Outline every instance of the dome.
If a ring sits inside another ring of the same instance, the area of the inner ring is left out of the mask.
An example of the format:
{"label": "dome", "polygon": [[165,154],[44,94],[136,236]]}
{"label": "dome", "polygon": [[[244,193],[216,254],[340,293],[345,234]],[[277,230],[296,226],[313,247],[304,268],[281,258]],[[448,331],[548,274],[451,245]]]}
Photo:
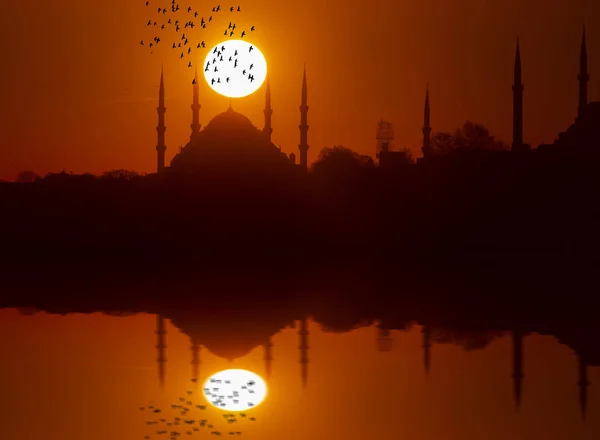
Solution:
{"label": "dome", "polygon": [[286,155],[268,139],[267,135],[253,125],[247,117],[235,111],[230,106],[228,110],[215,116],[200,132],[193,136],[189,143],[171,160],[171,171],[188,171],[209,166],[213,169],[234,168],[238,167],[251,168],[255,165],[268,166],[290,163]]}

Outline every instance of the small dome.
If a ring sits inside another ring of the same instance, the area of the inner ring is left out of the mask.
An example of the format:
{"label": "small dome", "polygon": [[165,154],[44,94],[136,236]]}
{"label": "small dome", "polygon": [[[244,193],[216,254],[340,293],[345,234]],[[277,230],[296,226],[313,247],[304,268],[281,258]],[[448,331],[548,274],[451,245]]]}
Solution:
{"label": "small dome", "polygon": [[253,132],[258,130],[248,118],[242,114],[235,111],[229,106],[228,110],[215,116],[207,125],[204,130],[208,132],[220,131],[228,131],[233,129],[240,130],[247,130]]}

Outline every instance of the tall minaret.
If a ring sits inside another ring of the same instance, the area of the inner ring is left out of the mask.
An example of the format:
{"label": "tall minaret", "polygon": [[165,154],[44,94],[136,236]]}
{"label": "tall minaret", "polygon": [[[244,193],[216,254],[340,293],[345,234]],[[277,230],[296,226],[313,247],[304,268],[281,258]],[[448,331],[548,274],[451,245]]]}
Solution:
{"label": "tall minaret", "polygon": [[426,87],[426,92],[424,108],[424,124],[422,128],[423,138],[423,145],[422,149],[423,155],[426,159],[430,155],[431,151],[430,142],[430,135],[431,131],[430,122],[430,107],[429,100],[428,83]]}
{"label": "tall minaret", "polygon": [[520,407],[522,393],[523,367],[523,333],[520,331],[512,331],[513,345],[513,372],[512,377],[514,380],[514,396],[516,407]]}
{"label": "tall minaret", "polygon": [[264,345],[264,350],[265,372],[265,376],[268,382],[271,376],[272,366],[273,355],[272,357],[272,349],[273,345],[271,336]]}
{"label": "tall minaret", "polygon": [[578,74],[579,86],[578,118],[581,118],[587,104],[587,83],[590,77],[587,70],[587,56],[586,43],[585,26],[583,30],[580,54],[580,73]]}
{"label": "tall minaret", "polygon": [[590,384],[587,377],[587,370],[588,366],[587,364],[581,355],[578,356],[579,378],[578,382],[579,390],[579,399],[581,415],[582,419],[585,420],[587,408],[587,399],[588,395],[587,390]]}
{"label": "tall minaret", "polygon": [[512,87],[513,93],[513,132],[512,151],[523,150],[523,91],[524,87],[522,83],[522,76],[519,41],[517,38],[517,44],[514,67],[514,82]]}
{"label": "tall minaret", "polygon": [[307,91],[306,70],[304,65],[303,79],[302,86],[302,102],[299,108],[301,113],[301,124],[299,125],[300,133],[300,143],[299,147],[300,155],[300,166],[305,170],[307,170],[307,152],[309,148],[307,141],[307,134],[309,127],[307,120],[307,116],[309,108],[307,104]]}
{"label": "tall minaret", "polygon": [[301,372],[302,386],[306,388],[308,377],[308,365],[309,361],[308,356],[308,337],[309,333],[308,328],[307,319],[305,316],[300,322],[300,327],[298,333],[300,337],[300,343],[299,347],[300,351],[300,358],[299,362],[301,365]]}
{"label": "tall minaret", "polygon": [[271,118],[273,111],[271,107],[271,101],[270,80],[267,76],[266,86],[265,109],[263,110],[265,119],[263,131],[267,137],[268,141],[271,142],[271,136],[273,131],[271,123]]}
{"label": "tall minaret", "polygon": [[197,387],[199,371],[200,359],[200,350],[201,346],[197,340],[193,339],[191,347],[192,353],[192,362],[191,360],[192,368],[192,379],[196,387]]}
{"label": "tall minaret", "polygon": [[193,114],[191,128],[192,132],[191,133],[190,140],[194,140],[198,135],[200,133],[201,125],[199,121],[199,113],[201,106],[199,102],[199,91],[198,72],[196,66],[193,88],[193,102],[191,107]]}
{"label": "tall minaret", "polygon": [[430,352],[431,344],[430,340],[431,336],[431,331],[429,325],[424,325],[422,329],[423,341],[424,367],[426,375],[430,372]]}
{"label": "tall minaret", "polygon": [[162,65],[161,68],[161,74],[159,90],[159,105],[157,109],[158,115],[158,126],[157,124],[158,141],[156,149],[157,151],[157,172],[163,172],[165,168],[165,153],[166,149],[165,140],[165,133],[166,129],[165,122],[165,114],[166,110],[165,106],[164,79]]}
{"label": "tall minaret", "polygon": [[164,386],[166,361],[165,352],[167,347],[166,342],[166,336],[165,319],[161,314],[157,314],[157,328],[156,332],[157,336],[157,343],[156,347],[158,350],[158,356],[157,360],[158,364],[158,368],[160,387]]}

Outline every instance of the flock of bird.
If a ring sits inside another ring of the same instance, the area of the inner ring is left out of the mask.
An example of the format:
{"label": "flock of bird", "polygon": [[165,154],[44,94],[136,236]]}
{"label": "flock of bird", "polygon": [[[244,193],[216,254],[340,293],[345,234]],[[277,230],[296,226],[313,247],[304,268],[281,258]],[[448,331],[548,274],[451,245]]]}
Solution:
{"label": "flock of bird", "polygon": [[[253,380],[249,381],[244,385],[242,385],[240,390],[232,390],[230,395],[228,392],[223,393],[222,389],[216,385],[221,383],[220,379],[211,378],[210,381],[211,387],[205,387],[203,390],[205,395],[211,399],[211,403],[216,407],[227,408],[228,401],[237,406],[242,400],[246,400],[246,405],[251,408],[256,405],[253,402],[249,401],[250,395],[255,395],[255,390],[253,389],[256,384]],[[224,385],[229,385],[232,383],[228,380],[224,380]]]}
{"label": "flock of bird", "polygon": [[[215,47],[212,52],[214,56],[212,60],[207,61],[204,71],[218,74],[221,63],[228,63],[233,65],[233,68],[238,68],[238,50],[234,48],[234,53],[227,58],[225,54],[226,47],[224,46],[219,47]],[[240,67],[241,74],[251,82],[254,81],[254,76],[251,71],[255,65],[251,62],[250,62],[249,66],[245,68]],[[217,83],[221,83],[221,76],[219,75],[210,77],[211,85]],[[226,83],[230,83],[230,76],[223,78]],[[248,52],[252,52],[254,48],[251,44],[248,49]],[[195,79],[193,83],[195,85]]]}
{"label": "flock of bird", "polygon": [[[216,14],[222,11],[221,5],[213,6],[211,14],[206,14],[209,18],[205,18],[201,13],[190,6],[181,8],[179,3],[175,0],[171,0],[171,4],[169,8],[154,6],[150,0],[146,0],[145,7],[154,9],[159,18],[148,20],[146,26],[156,29],[155,36],[147,41],[141,40],[140,45],[149,48],[151,53],[161,43],[168,38],[165,31],[173,28],[178,34],[181,30],[181,37],[174,41],[170,45],[172,49],[180,52],[179,59],[190,57],[195,50],[206,48],[205,40],[197,39],[192,43],[192,35],[186,35],[186,31],[189,34],[194,33],[194,29],[209,29],[216,21]],[[240,30],[234,21],[230,21],[228,26],[224,30],[224,35],[231,38],[239,34],[239,38],[243,39],[248,33],[256,30],[255,26],[251,26],[248,30]],[[238,5],[227,8],[230,13],[238,13],[242,11],[241,6]],[[187,15],[184,20],[176,19],[181,12],[186,13],[187,10]],[[187,64],[190,69],[193,65],[193,63],[190,59]]]}
{"label": "flock of bird", "polygon": [[[155,419],[145,421],[148,426],[156,426],[156,435],[166,437],[168,436],[170,440],[177,440],[181,435],[191,436],[202,431],[209,430],[211,435],[218,436],[226,435],[233,436],[241,436],[242,432],[238,430],[222,430],[216,429],[214,424],[210,423],[207,419],[198,419],[193,417],[190,413],[194,408],[201,410],[206,410],[207,406],[203,404],[196,404],[191,400],[193,393],[192,389],[186,392],[187,397],[178,397],[178,403],[170,405],[170,409],[179,412],[180,416],[175,416],[170,420],[160,415],[164,415],[165,411],[149,402],[148,406],[140,407],[140,411],[148,411]],[[227,424],[232,427],[243,419],[255,422],[256,417],[250,417],[244,412],[226,413],[222,415]],[[145,434],[144,439],[148,440],[152,437]]]}

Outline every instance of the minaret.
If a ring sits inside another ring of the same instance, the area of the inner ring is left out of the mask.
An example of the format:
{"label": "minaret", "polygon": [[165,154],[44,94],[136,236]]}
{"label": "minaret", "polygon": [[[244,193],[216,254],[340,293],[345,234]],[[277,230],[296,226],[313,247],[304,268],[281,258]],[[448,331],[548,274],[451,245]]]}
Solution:
{"label": "minaret", "polygon": [[199,87],[197,67],[196,68],[193,87],[193,102],[191,107],[193,114],[191,128],[192,132],[191,133],[190,140],[194,140],[198,135],[200,133],[201,125],[199,121],[199,113],[201,106],[199,102]]}
{"label": "minaret", "polygon": [[264,345],[264,350],[265,372],[265,377],[267,381],[271,378],[272,364],[273,357],[272,354],[272,346],[273,348],[272,338],[270,337]]}
{"label": "minaret", "polygon": [[430,139],[431,128],[430,125],[430,107],[429,100],[428,83],[426,87],[426,92],[424,108],[424,124],[422,128],[423,138],[423,144],[422,151],[425,158],[429,157],[431,152]]}
{"label": "minaret", "polygon": [[197,387],[199,371],[200,359],[200,355],[199,357],[201,347],[199,343],[194,339],[191,346],[192,354],[192,362],[191,360],[192,368],[192,378],[195,385]]}
{"label": "minaret", "polygon": [[157,343],[156,347],[158,350],[158,356],[157,360],[158,364],[158,368],[160,387],[164,386],[166,361],[165,351],[167,347],[166,344],[166,336],[165,319],[161,314],[157,314],[157,328],[156,332],[157,336]]}
{"label": "minaret", "polygon": [[519,408],[521,402],[523,373],[523,333],[519,331],[512,331],[513,343],[513,372],[512,377],[514,380],[514,396],[516,407]]}
{"label": "minaret", "polygon": [[428,375],[430,370],[430,353],[431,341],[430,343],[431,331],[429,325],[424,325],[422,329],[423,339],[424,361],[424,367],[426,375]]}
{"label": "minaret", "polygon": [[517,38],[517,44],[514,67],[514,82],[512,87],[513,93],[513,132],[512,151],[518,151],[523,149],[523,91],[524,87],[522,83],[522,76],[519,42]]}
{"label": "minaret", "polygon": [[267,76],[266,86],[265,109],[263,110],[265,119],[263,131],[267,137],[268,141],[271,142],[271,136],[273,131],[271,123],[271,118],[273,111],[271,107],[271,101],[270,80]]}
{"label": "minaret", "polygon": [[307,121],[307,116],[309,108],[307,104],[307,91],[306,70],[304,65],[303,79],[302,86],[301,106],[299,107],[301,114],[301,122],[299,126],[300,134],[300,143],[299,147],[300,155],[300,166],[305,170],[307,170],[307,152],[309,148],[307,141],[307,134],[309,127]]}
{"label": "minaret", "polygon": [[578,356],[579,378],[578,382],[579,390],[579,398],[580,408],[582,420],[585,420],[587,408],[587,399],[588,395],[587,391],[590,384],[587,378],[587,370],[588,366],[581,355]]}
{"label": "minaret", "polygon": [[165,153],[166,149],[165,140],[165,133],[166,129],[165,122],[165,114],[166,110],[165,106],[164,79],[162,65],[161,68],[161,74],[159,90],[159,104],[157,109],[158,115],[158,126],[157,124],[158,141],[156,149],[157,151],[157,171],[162,173],[165,169]]}
{"label": "minaret", "polygon": [[590,77],[587,70],[587,56],[586,43],[585,26],[583,30],[580,54],[580,73],[578,74],[579,86],[578,118],[581,118],[587,104],[587,83]]}
{"label": "minaret", "polygon": [[301,365],[301,374],[302,386],[306,388],[308,377],[308,365],[309,361],[308,356],[308,336],[309,334],[307,322],[307,318],[305,316],[300,322],[300,327],[298,333],[300,337],[300,343],[299,347],[300,351],[300,358],[299,362]]}

